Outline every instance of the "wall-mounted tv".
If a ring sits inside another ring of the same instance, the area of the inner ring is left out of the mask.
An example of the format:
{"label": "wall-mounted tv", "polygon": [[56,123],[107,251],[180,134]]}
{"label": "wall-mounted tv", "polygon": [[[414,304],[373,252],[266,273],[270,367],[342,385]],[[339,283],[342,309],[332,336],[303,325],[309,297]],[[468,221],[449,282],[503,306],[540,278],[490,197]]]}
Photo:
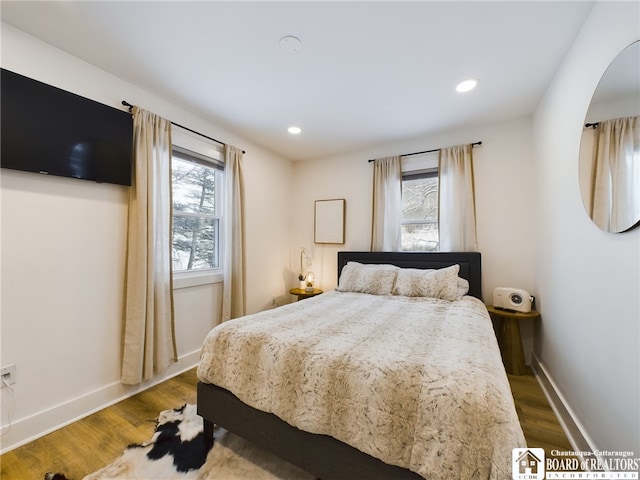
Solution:
{"label": "wall-mounted tv", "polygon": [[131,114],[1,68],[0,85],[0,145],[0,165],[4,168],[124,185],[131,185],[133,128]]}

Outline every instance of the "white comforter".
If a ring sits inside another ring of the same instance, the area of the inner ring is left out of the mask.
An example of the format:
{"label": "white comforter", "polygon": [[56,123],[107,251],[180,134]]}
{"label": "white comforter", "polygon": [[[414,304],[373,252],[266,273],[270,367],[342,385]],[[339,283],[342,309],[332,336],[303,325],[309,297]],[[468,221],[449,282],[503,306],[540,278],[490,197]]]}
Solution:
{"label": "white comforter", "polygon": [[511,479],[511,452],[513,448],[526,446],[487,309],[479,300],[468,296],[457,302],[420,298],[330,292],[310,299],[227,322],[213,329],[205,340],[198,372],[199,380],[223,387],[254,408],[273,413],[290,424],[309,432],[330,435],[388,463],[411,469],[427,479]]}

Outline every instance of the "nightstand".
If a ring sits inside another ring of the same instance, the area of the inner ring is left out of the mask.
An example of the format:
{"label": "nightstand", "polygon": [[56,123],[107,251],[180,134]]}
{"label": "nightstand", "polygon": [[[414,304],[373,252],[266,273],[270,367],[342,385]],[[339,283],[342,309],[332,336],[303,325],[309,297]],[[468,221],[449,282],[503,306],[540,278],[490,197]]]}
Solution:
{"label": "nightstand", "polygon": [[519,324],[519,319],[534,320],[538,319],[540,315],[536,310],[526,313],[517,312],[495,308],[491,305],[487,305],[487,309],[493,321],[497,339],[499,344],[503,362],[507,373],[517,375],[523,375],[528,373],[528,369],[525,362]]}
{"label": "nightstand", "polygon": [[315,288],[311,291],[307,291],[306,289],[296,288],[291,288],[289,291],[290,294],[295,295],[298,297],[298,301],[304,299],[312,297],[323,293],[323,290],[316,288]]}

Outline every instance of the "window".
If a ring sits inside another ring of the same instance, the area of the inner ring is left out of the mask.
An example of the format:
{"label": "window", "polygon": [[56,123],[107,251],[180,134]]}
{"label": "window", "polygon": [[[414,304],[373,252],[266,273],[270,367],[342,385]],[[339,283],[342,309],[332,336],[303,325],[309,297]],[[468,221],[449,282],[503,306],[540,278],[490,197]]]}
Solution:
{"label": "window", "polygon": [[438,216],[438,168],[404,173],[402,179],[402,231],[401,242],[402,250],[409,251],[437,251],[439,247]]}
{"label": "window", "polygon": [[221,204],[223,177],[223,169],[222,164],[213,159],[201,154],[178,147],[173,145],[172,166],[173,234],[172,248],[174,272],[215,269],[220,267],[220,246]]}

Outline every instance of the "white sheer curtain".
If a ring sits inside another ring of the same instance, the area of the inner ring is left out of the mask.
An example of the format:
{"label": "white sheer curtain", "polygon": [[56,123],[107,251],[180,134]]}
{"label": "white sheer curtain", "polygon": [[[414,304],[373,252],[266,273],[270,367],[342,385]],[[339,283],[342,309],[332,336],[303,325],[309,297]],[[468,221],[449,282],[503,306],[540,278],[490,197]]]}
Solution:
{"label": "white sheer curtain", "polygon": [[134,176],[130,190],[126,268],[125,313],[123,343],[122,384],[138,384],[165,370],[171,363],[177,361],[177,353],[174,322],[171,247],[171,122],[134,106]]}
{"label": "white sheer curtain", "polygon": [[441,149],[439,155],[439,223],[440,251],[477,251],[476,219],[472,145],[468,144]]}
{"label": "white sheer curtain", "polygon": [[592,183],[591,217],[596,224],[607,231],[620,232],[630,228],[637,220],[637,212],[640,212],[640,143],[640,117],[636,116],[602,121],[598,125],[593,166]]}
{"label": "white sheer curtain", "polygon": [[402,190],[402,183],[401,160],[400,156],[379,158],[374,161],[373,190],[373,210],[371,251],[401,251]]}
{"label": "white sheer curtain", "polygon": [[246,302],[245,281],[245,247],[244,208],[243,204],[244,194],[244,186],[242,166],[243,154],[241,150],[229,145],[225,145],[225,189],[223,243],[223,268],[224,274],[222,316],[222,322],[227,320],[245,315]]}

